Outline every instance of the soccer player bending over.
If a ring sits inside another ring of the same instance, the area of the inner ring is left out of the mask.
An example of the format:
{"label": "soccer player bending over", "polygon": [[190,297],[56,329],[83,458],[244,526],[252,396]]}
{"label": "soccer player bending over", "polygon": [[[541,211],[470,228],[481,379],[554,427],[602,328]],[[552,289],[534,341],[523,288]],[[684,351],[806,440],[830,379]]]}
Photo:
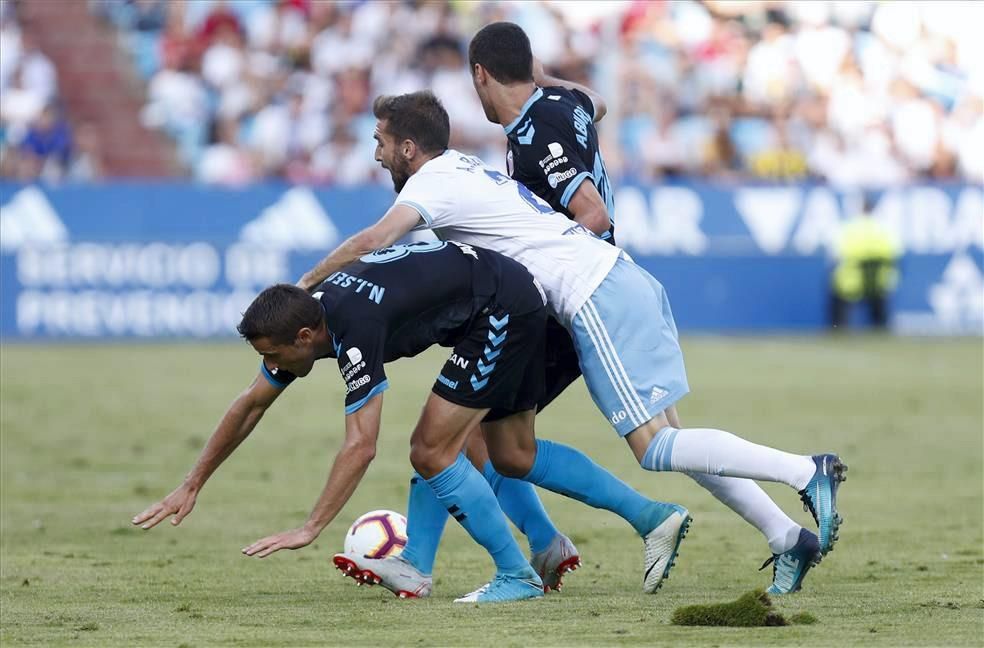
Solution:
{"label": "soccer player bending over", "polygon": [[[171,515],[175,526],[192,511],[204,482],[253,430],[265,412],[291,382],[310,373],[317,359],[335,358],[345,384],[345,442],[336,455],[325,486],[305,525],[263,538],[243,549],[245,555],[263,558],[282,549],[296,549],[310,544],[339,512],[355,490],[374,456],[387,380],[383,363],[417,354],[435,344],[454,348],[436,380],[411,437],[410,461],[442,509],[452,514],[493,559],[497,570],[490,583],[458,601],[493,602],[542,597],[542,583],[513,538],[488,482],[461,453],[468,433],[482,420],[531,443],[533,411],[543,389],[542,344],[546,314],[544,293],[522,265],[497,253],[454,242],[434,242],[384,248],[368,254],[327,277],[313,296],[295,286],[278,285],[265,289],[245,311],[238,331],[262,357],[259,374],[227,410],[190,473],[176,490],[132,519],[147,530]],[[682,507],[648,500],[619,482],[625,496],[633,497],[639,516],[651,521],[671,519]],[[429,595],[429,578],[396,583],[391,574],[386,584],[401,597]],[[675,549],[675,537],[663,541]]]}

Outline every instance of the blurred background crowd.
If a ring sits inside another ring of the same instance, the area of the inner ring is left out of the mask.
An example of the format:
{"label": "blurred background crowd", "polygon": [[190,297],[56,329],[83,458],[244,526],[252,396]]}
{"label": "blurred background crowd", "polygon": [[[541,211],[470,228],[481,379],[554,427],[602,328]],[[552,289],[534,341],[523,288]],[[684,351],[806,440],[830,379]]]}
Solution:
{"label": "blurred background crowd", "polygon": [[761,1],[497,2],[258,0],[91,0],[72,3],[1,0],[0,13],[0,175],[21,179],[88,181],[111,176],[183,176],[233,186],[275,177],[298,183],[349,185],[386,180],[373,160],[371,101],[376,95],[432,88],[452,116],[452,145],[504,165],[504,138],[501,127],[488,123],[473,92],[467,62],[470,35],[488,21],[511,20],[523,26],[549,72],[599,89],[610,101],[610,114],[599,129],[609,171],[619,179],[646,181],[681,175],[730,180],[823,180],[839,186],[886,186],[922,179],[980,182],[984,179],[984,2]]}

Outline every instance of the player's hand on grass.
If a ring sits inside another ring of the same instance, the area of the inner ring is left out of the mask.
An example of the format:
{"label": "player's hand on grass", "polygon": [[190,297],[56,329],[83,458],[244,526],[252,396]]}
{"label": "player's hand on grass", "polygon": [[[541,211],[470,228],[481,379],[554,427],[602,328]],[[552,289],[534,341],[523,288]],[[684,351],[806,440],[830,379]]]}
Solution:
{"label": "player's hand on grass", "polygon": [[133,525],[140,525],[144,529],[149,529],[155,526],[171,514],[175,515],[171,520],[171,524],[177,526],[192,510],[196,502],[198,490],[187,484],[182,484],[165,498],[149,507],[132,519]]}
{"label": "player's hand on grass", "polygon": [[308,545],[317,538],[318,533],[305,526],[266,537],[255,542],[242,550],[245,555],[264,558],[281,549],[297,549]]}

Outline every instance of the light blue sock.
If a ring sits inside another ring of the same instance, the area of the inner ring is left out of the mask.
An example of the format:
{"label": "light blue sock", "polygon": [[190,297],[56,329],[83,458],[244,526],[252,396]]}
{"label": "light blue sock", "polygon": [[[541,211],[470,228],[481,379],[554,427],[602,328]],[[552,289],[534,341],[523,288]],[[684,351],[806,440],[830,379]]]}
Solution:
{"label": "light blue sock", "polygon": [[523,479],[555,492],[565,495],[594,507],[611,511],[629,522],[640,535],[645,535],[659,524],[674,510],[672,506],[646,498],[593,461],[583,453],[572,447],[537,438],[536,458],[532,470]]}
{"label": "light blue sock", "polygon": [[483,466],[483,474],[493,491],[503,512],[528,539],[532,554],[547,549],[558,532],[546,512],[532,484],[525,481],[505,477],[496,472],[490,460]]}
{"label": "light blue sock", "polygon": [[679,431],[679,430],[672,427],[665,427],[658,432],[651,441],[640,463],[644,469],[652,471],[672,471],[672,453],[674,441]]}
{"label": "light blue sock", "polygon": [[442,504],[447,510],[492,557],[500,574],[526,574],[532,570],[508,528],[508,524],[489,485],[482,476],[463,455],[459,454],[455,462],[427,481]]}
{"label": "light blue sock", "polygon": [[437,551],[448,516],[448,511],[437,498],[429,484],[415,472],[410,481],[407,514],[407,543],[400,555],[423,574],[431,574]]}

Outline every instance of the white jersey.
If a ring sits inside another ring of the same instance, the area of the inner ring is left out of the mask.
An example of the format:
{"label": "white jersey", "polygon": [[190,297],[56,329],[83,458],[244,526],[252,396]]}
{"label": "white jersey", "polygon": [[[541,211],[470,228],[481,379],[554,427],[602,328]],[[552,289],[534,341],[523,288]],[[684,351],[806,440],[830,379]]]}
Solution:
{"label": "white jersey", "polygon": [[551,311],[566,327],[611,270],[622,251],[596,237],[588,230],[558,213],[523,185],[487,166],[480,159],[449,149],[443,154],[427,162],[407,182],[395,202],[414,208],[425,222],[415,229],[431,229],[441,240],[453,240],[493,250],[520,261],[543,287]]}

